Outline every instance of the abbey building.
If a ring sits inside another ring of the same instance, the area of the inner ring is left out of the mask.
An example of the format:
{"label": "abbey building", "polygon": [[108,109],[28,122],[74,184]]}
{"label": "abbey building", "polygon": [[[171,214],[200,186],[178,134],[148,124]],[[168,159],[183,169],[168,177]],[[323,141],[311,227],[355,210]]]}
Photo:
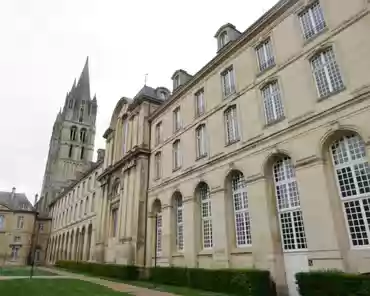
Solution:
{"label": "abbey building", "polygon": [[[106,141],[104,160],[56,197],[49,206],[56,226],[52,231],[46,260],[51,263],[58,259],[85,260],[124,264],[176,266],[207,268],[258,268],[270,270],[280,290],[287,286],[291,295],[296,295],[294,276],[296,272],[319,269],[337,269],[353,272],[370,272],[370,128],[369,124],[370,112],[370,41],[367,37],[370,23],[370,2],[362,0],[322,0],[318,1],[281,0],[243,33],[230,24],[223,25],[215,34],[217,55],[194,75],[178,69],[172,76],[173,89],[144,86],[135,97],[119,99],[103,137]],[[90,189],[85,189],[90,178]],[[91,196],[95,192],[94,203]]]}

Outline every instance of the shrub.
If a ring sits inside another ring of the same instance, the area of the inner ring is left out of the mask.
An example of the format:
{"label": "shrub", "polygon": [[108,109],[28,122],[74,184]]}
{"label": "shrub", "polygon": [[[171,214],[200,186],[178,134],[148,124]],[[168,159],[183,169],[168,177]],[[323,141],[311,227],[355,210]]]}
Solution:
{"label": "shrub", "polygon": [[299,273],[295,275],[301,296],[366,296],[370,295],[370,276],[357,274],[346,274],[341,272],[331,271],[314,271],[316,272]]}
{"label": "shrub", "polygon": [[184,286],[196,289],[247,296],[256,296],[265,295],[263,296],[275,295],[275,291],[274,286],[268,271],[254,270],[243,270],[223,269],[219,270],[192,268],[162,267],[157,267],[155,268],[151,268],[149,280],[156,283],[179,286]]}
{"label": "shrub", "polygon": [[58,267],[66,269],[72,271],[85,273],[96,276],[105,277],[115,278],[123,280],[137,280],[139,273],[138,267],[134,266],[126,265],[108,264],[90,263],[86,262],[64,261],[57,261],[55,265]]}

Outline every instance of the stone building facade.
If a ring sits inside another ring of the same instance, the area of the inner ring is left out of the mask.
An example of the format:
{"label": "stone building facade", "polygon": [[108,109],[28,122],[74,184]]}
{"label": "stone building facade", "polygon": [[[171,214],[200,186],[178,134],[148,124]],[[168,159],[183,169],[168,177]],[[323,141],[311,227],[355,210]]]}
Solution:
{"label": "stone building facade", "polygon": [[29,201],[24,193],[17,193],[14,187],[11,192],[0,192],[0,266],[5,265],[24,265],[31,261],[34,255],[36,264],[43,264],[46,250],[49,233],[48,227],[50,219],[38,219],[36,211]]}
{"label": "stone building facade", "polygon": [[121,98],[114,109],[109,127],[105,133],[106,153],[99,177],[100,186],[99,209],[96,213],[94,261],[143,265],[181,266],[205,268],[260,268],[270,270],[280,291],[289,290],[290,295],[297,295],[293,277],[297,271],[332,268],[353,272],[370,272],[370,128],[369,124],[370,112],[370,41],[367,37],[370,25],[370,3],[366,0],[281,0],[246,31],[240,32],[231,24],[224,25],[216,33],[217,55],[194,75],[178,69],[173,75],[173,91],[145,86],[133,99]]}
{"label": "stone building facade", "polygon": [[80,77],[77,84],[75,80],[71,89],[66,96],[64,107],[58,114],[53,126],[52,135],[50,139],[48,156],[45,171],[41,192],[41,196],[36,206],[37,210],[42,213],[48,213],[48,206],[58,195],[62,188],[67,187],[75,180],[79,178],[81,173],[89,169],[93,157],[95,134],[95,124],[97,112],[97,100],[95,95],[92,99],[90,93],[89,65],[87,59]]}
{"label": "stone building facade", "polygon": [[47,263],[50,264],[54,263],[58,260],[65,260],[86,261],[95,260],[94,256],[96,233],[97,226],[96,221],[96,217],[99,212],[100,204],[99,197],[101,196],[98,178],[102,171],[102,167],[104,156],[104,150],[98,150],[98,161],[92,166],[90,170],[86,171],[82,177],[74,182],[69,188],[65,188],[62,192],[49,206],[50,214],[52,218],[51,231],[49,239],[49,246],[47,256]]}

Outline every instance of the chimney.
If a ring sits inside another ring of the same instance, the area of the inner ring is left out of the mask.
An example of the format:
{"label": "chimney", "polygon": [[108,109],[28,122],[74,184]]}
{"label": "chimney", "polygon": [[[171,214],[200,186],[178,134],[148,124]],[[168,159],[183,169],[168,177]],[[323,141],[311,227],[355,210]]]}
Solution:
{"label": "chimney", "polygon": [[105,155],[105,150],[103,149],[98,149],[97,152],[97,162],[98,162],[104,159]]}
{"label": "chimney", "polygon": [[11,199],[14,199],[16,191],[16,189],[14,186],[12,189],[11,195]]}
{"label": "chimney", "polygon": [[37,204],[38,200],[38,194],[35,194],[34,201],[34,206]]}

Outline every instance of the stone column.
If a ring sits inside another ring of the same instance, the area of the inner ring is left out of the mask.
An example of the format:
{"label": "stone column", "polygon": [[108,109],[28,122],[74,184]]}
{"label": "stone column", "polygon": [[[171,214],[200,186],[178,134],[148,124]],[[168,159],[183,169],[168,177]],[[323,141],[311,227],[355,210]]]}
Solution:
{"label": "stone column", "polygon": [[184,210],[183,214],[184,224],[184,254],[185,260],[187,267],[195,268],[197,266],[198,238],[196,234],[198,233],[196,230],[198,225],[196,225],[198,220],[196,216],[197,211],[195,207],[198,205],[194,197],[190,196],[191,197],[185,197],[183,204]]}
{"label": "stone column", "polygon": [[211,189],[210,196],[211,194],[212,211],[213,241],[214,245],[213,250],[213,268],[229,268],[230,241],[231,239],[227,224],[227,211],[225,199],[225,192],[224,188]]}

